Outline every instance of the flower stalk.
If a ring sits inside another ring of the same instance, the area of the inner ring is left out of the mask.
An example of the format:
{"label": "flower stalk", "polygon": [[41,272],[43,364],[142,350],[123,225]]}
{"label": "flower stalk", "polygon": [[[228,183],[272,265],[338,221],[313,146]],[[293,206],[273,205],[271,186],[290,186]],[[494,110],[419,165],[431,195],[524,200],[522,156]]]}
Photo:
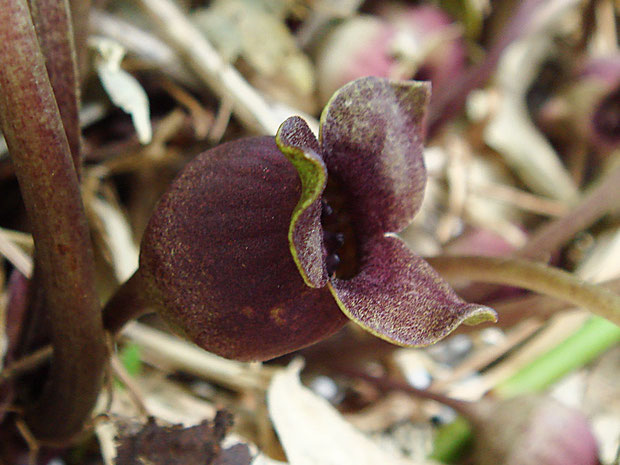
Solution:
{"label": "flower stalk", "polygon": [[149,307],[148,301],[144,297],[144,285],[139,269],[124,283],[121,286],[105,305],[103,311],[103,322],[105,330],[115,335],[130,321],[137,318],[148,311]]}
{"label": "flower stalk", "polygon": [[588,283],[565,271],[540,263],[517,259],[476,256],[438,256],[426,260],[442,275],[448,279],[461,279],[516,286],[551,296],[585,308],[593,313],[609,320],[620,326],[620,296],[600,286]]}
{"label": "flower stalk", "polygon": [[29,0],[28,4],[40,47],[44,57],[46,57],[45,64],[47,72],[62,121],[76,171],[79,179],[81,169],[80,140],[80,131],[78,113],[78,106],[79,102],[78,71],[76,65],[76,55],[69,6],[66,0]]}
{"label": "flower stalk", "polygon": [[93,406],[100,389],[106,353],[99,303],[95,292],[93,254],[76,172],[65,132],[26,0],[5,0],[0,9],[0,125],[8,145],[35,241],[37,265],[40,270],[54,353],[49,377],[39,398],[28,407],[25,416],[29,428],[39,440],[65,442],[80,431]]}

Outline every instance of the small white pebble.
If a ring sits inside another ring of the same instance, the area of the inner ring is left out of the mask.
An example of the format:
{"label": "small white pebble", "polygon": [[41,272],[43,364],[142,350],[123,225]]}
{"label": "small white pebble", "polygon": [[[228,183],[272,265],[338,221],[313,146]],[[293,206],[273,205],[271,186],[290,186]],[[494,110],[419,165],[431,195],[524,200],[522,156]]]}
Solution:
{"label": "small white pebble", "polygon": [[47,465],[65,465],[65,463],[62,459],[58,458],[53,458],[55,459],[50,460]]}
{"label": "small white pebble", "polygon": [[448,341],[449,350],[458,356],[462,356],[471,350],[473,344],[470,337],[463,334],[452,336]]}
{"label": "small white pebble", "polygon": [[432,377],[428,371],[422,368],[412,370],[408,370],[405,374],[408,383],[412,386],[418,389],[425,389],[430,386],[432,381]]}
{"label": "small white pebble", "polygon": [[310,388],[318,395],[331,402],[335,402],[339,399],[340,395],[340,391],[337,384],[330,378],[326,376],[318,376],[314,378],[310,384]]}
{"label": "small white pebble", "polygon": [[506,337],[504,333],[501,329],[497,328],[487,328],[480,331],[480,338],[483,343],[491,346],[495,346],[500,344],[505,341]]}
{"label": "small white pebble", "polygon": [[473,90],[469,95],[466,101],[466,111],[467,115],[472,121],[477,122],[481,121],[489,116],[494,110],[497,103],[497,96],[489,91],[479,90]]}

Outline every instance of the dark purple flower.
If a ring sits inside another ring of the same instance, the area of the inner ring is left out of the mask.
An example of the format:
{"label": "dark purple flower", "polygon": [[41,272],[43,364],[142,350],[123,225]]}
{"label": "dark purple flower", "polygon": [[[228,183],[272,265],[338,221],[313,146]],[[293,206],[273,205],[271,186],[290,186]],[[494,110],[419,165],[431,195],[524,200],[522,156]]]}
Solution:
{"label": "dark purple flower", "polygon": [[462,324],[496,319],[494,310],[462,301],[425,261],[416,255],[395,235],[410,223],[419,208],[425,187],[426,175],[422,157],[424,121],[430,86],[419,82],[400,82],[368,77],[349,83],[334,94],[322,114],[319,141],[300,117],[291,117],[282,124],[275,138],[265,137],[244,139],[221,145],[200,155],[186,167],[159,204],[147,228],[142,244],[140,273],[147,286],[149,296],[166,320],[201,347],[226,357],[244,360],[264,360],[307,346],[337,331],[349,319],[381,338],[403,346],[422,346],[434,343]]}

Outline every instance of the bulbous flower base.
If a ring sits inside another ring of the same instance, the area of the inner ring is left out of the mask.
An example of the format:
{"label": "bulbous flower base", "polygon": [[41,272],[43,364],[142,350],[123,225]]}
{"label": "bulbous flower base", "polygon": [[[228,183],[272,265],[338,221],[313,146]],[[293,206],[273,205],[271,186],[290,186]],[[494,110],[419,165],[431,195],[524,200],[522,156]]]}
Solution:
{"label": "bulbous flower base", "polygon": [[341,311],[327,288],[311,288],[304,283],[292,258],[287,236],[291,215],[300,197],[300,181],[296,170],[277,147],[272,136],[244,139],[224,144],[201,154],[186,167],[161,200],[146,229],[141,247],[140,270],[149,300],[156,306],[160,314],[172,327],[204,349],[227,358],[242,360],[266,360],[307,346],[334,333],[349,321]]}

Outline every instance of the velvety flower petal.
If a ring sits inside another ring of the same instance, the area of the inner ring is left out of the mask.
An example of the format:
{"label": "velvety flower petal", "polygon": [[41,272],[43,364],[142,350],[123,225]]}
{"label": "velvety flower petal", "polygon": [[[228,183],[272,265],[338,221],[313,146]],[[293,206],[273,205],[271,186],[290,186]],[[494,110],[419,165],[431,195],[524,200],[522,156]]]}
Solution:
{"label": "velvety flower petal", "polygon": [[327,105],[321,117],[320,139],[323,150],[322,154],[328,169],[330,178],[334,177],[348,197],[358,233],[368,236],[385,232],[398,232],[411,222],[421,203],[425,187],[426,175],[423,160],[423,139],[425,114],[430,94],[430,84],[410,81],[393,81],[381,78],[367,77],[349,83],[336,92]]}
{"label": "velvety flower petal", "polygon": [[221,145],[202,154],[188,164],[163,197],[148,225],[142,241],[140,272],[148,285],[147,294],[167,322],[178,331],[203,348],[222,356],[242,360],[264,360],[284,354],[322,339],[333,333],[347,322],[326,287],[319,289],[308,287],[301,278],[289,249],[287,235],[291,215],[301,195],[299,176],[295,169],[276,146],[273,137],[244,139]]}
{"label": "velvety flower petal", "polygon": [[329,286],[341,309],[349,318],[373,334],[390,342],[404,346],[425,346],[436,342],[451,332],[461,323],[473,324],[496,319],[496,314],[491,308],[467,303],[460,299],[445,281],[421,258],[412,253],[400,238],[389,235],[372,237],[366,244],[359,274],[348,280],[331,279]]}
{"label": "velvety flower petal", "polygon": [[323,230],[321,224],[321,196],[326,185],[327,177],[327,171],[324,162],[319,154],[320,148],[317,140],[305,121],[299,117],[290,117],[279,128],[276,137],[276,143],[282,152],[297,170],[301,181],[301,196],[293,212],[289,227],[288,238],[292,255],[302,277],[308,286],[315,287],[322,287],[326,285],[328,279],[325,262],[325,252],[323,242]]}

